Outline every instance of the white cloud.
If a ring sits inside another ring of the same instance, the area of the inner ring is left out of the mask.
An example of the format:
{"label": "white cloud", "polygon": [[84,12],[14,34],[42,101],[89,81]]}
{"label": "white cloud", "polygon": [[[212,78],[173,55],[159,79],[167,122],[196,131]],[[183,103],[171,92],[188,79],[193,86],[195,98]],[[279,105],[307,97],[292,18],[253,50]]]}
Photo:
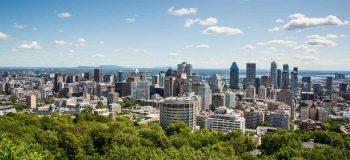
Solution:
{"label": "white cloud", "polygon": [[14,28],[19,29],[23,29],[27,27],[26,25],[20,24],[19,24],[15,22],[14,25],[13,23]]}
{"label": "white cloud", "polygon": [[146,49],[143,49],[142,52],[147,55],[152,54],[152,52]]}
{"label": "white cloud", "polygon": [[114,52],[120,52],[120,49],[114,49]]}
{"label": "white cloud", "polygon": [[38,28],[37,27],[33,27],[32,30],[34,31],[38,31]]}
{"label": "white cloud", "polygon": [[207,26],[211,25],[215,25],[219,22],[218,21],[217,19],[213,17],[209,17],[209,18],[203,20],[201,19],[187,19],[184,26],[186,28],[188,28],[195,24],[198,24]]}
{"label": "white cloud", "polygon": [[66,45],[66,42],[62,40],[54,40],[53,43],[55,46],[62,46]]}
{"label": "white cloud", "polygon": [[175,52],[171,52],[170,54],[169,52],[169,56],[174,56],[175,57],[179,56],[179,53]]}
{"label": "white cloud", "polygon": [[338,44],[331,39],[334,39],[334,36],[330,35],[323,36],[317,35],[311,35],[309,36],[305,37],[309,40],[305,41],[306,44],[314,46],[335,46]]}
{"label": "white cloud", "polygon": [[71,13],[67,12],[62,12],[58,14],[57,13],[58,18],[59,18],[63,19],[68,18],[72,16]]}
{"label": "white cloud", "polygon": [[296,46],[292,49],[297,50],[298,50],[311,54],[317,54],[318,53],[316,49],[310,47],[305,45],[299,45],[301,46]]}
{"label": "white cloud", "polygon": [[6,34],[2,32],[0,32],[0,40],[7,40],[11,37]]}
{"label": "white cloud", "polygon": [[285,28],[283,29],[291,31],[290,30],[302,29],[310,27],[327,26],[338,25],[342,25],[348,23],[345,21],[343,21],[339,19],[335,16],[334,15],[330,15],[324,18],[309,18],[304,15],[300,13],[297,13],[289,16],[290,20],[290,21],[282,27]]}
{"label": "white cloud", "polygon": [[268,29],[269,32],[277,32],[281,30],[280,27],[275,26],[275,27]]}
{"label": "white cloud", "polygon": [[85,44],[87,41],[87,40],[81,37],[79,38],[78,39],[78,44],[75,45],[77,46],[85,46]]}
{"label": "white cloud", "polygon": [[132,23],[136,21],[136,18],[132,17],[129,17],[125,19],[125,22],[130,23]]}
{"label": "white cloud", "polygon": [[198,12],[198,8],[187,8],[175,9],[175,7],[171,7],[168,9],[168,13],[176,16],[181,16],[190,14],[194,14]]}
{"label": "white cloud", "polygon": [[211,26],[207,28],[200,33],[205,34],[219,34],[234,35],[243,34],[243,31],[238,28],[224,27],[215,26]]}
{"label": "white cloud", "polygon": [[339,37],[337,35],[333,34],[327,34],[325,37],[329,39],[337,39]]}
{"label": "white cloud", "polygon": [[104,58],[106,56],[102,54],[96,54],[92,57],[100,58]]}
{"label": "white cloud", "polygon": [[18,48],[25,49],[41,49],[42,47],[37,43],[39,42],[33,41],[30,43],[28,43],[24,41],[23,43],[18,46]]}
{"label": "white cloud", "polygon": [[316,61],[320,59],[314,56],[306,55],[307,56],[296,55],[295,58],[296,60],[301,61]]}
{"label": "white cloud", "polygon": [[71,49],[67,52],[71,53],[75,53],[75,50]]}
{"label": "white cloud", "polygon": [[348,36],[344,34],[341,34],[340,37],[345,38]]}
{"label": "white cloud", "polygon": [[284,20],[282,19],[277,19],[276,18],[275,23],[284,23]]}
{"label": "white cloud", "polygon": [[207,44],[200,44],[198,45],[186,45],[185,48],[205,48],[209,49],[211,47]]}
{"label": "white cloud", "polygon": [[257,45],[262,45],[260,46],[269,45],[282,45],[288,47],[292,47],[297,45],[298,43],[294,41],[288,40],[282,40],[278,39],[276,40],[272,40],[265,42],[258,42]]}
{"label": "white cloud", "polygon": [[100,43],[101,45],[105,43],[104,41],[99,41],[99,45]]}
{"label": "white cloud", "polygon": [[244,46],[243,45],[242,49],[247,50],[253,50],[257,47],[252,46],[254,45],[248,44]]}
{"label": "white cloud", "polygon": [[57,32],[59,33],[63,33],[65,31],[62,29],[58,29]]}

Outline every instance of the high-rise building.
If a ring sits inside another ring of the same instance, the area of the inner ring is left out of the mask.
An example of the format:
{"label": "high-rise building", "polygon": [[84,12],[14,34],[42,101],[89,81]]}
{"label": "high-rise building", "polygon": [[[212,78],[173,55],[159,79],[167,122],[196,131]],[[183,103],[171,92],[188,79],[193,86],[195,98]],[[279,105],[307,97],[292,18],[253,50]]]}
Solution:
{"label": "high-rise building", "polygon": [[264,123],[264,112],[259,110],[257,110],[253,108],[249,108],[244,111],[244,117],[246,121],[246,128],[252,129],[256,129],[256,127],[262,123],[263,121]]}
{"label": "high-rise building", "polygon": [[213,93],[217,93],[221,92],[223,88],[222,79],[220,75],[216,74],[212,75],[209,78],[209,83],[210,89],[211,89]]}
{"label": "high-rise building", "polygon": [[131,82],[130,87],[131,85],[131,98],[133,99],[137,99],[148,100],[150,96],[150,86],[148,82],[146,81],[138,81],[134,82]]}
{"label": "high-rise building", "polygon": [[32,95],[26,96],[26,104],[29,108],[34,109],[36,108],[36,95],[34,94],[30,94]]}
{"label": "high-rise building", "polygon": [[177,65],[177,70],[178,72],[177,73],[179,77],[181,74],[182,73],[186,73],[186,75],[192,75],[192,64],[189,64],[185,62],[181,62],[183,63]]}
{"label": "high-rise building", "polygon": [[160,124],[163,128],[167,128],[170,124],[175,123],[179,121],[183,122],[191,128],[193,129],[196,125],[196,117],[200,103],[200,98],[179,97],[167,97],[162,103],[160,107]]}
{"label": "high-rise building", "polygon": [[326,77],[326,88],[325,86],[326,90],[326,95],[328,96],[332,95],[332,91],[333,87],[332,89],[333,81],[333,77]]}
{"label": "high-rise building", "polygon": [[283,66],[282,79],[282,87],[280,88],[285,89],[289,89],[289,68],[288,64],[284,64]]}
{"label": "high-rise building", "polygon": [[84,78],[82,78],[86,81],[88,81],[92,80],[92,73],[88,72],[84,72]]}
{"label": "high-rise building", "polygon": [[245,123],[245,119],[232,111],[232,110],[229,111],[225,108],[227,107],[222,106],[222,107],[217,108],[215,112],[208,117],[206,121],[206,128],[218,130],[224,133],[229,133],[235,130],[239,130],[243,133],[245,133],[245,128],[246,130]]}
{"label": "high-rise building", "polygon": [[123,72],[122,71],[118,71],[117,76],[117,82],[123,82],[124,78],[123,80]]}
{"label": "high-rise building", "polygon": [[177,96],[176,95],[176,87],[175,89],[176,83],[176,77],[170,76],[166,77],[165,76],[164,91],[164,98],[169,97]]}
{"label": "high-rise building", "polygon": [[281,88],[282,86],[282,73],[281,69],[277,69],[277,88]]}
{"label": "high-rise building", "polygon": [[266,121],[270,122],[272,125],[272,127],[279,128],[291,129],[290,128],[290,123],[291,117],[289,112],[287,111],[289,110],[278,110],[280,111],[275,111],[267,113],[266,117]]}
{"label": "high-rise building", "polygon": [[198,88],[198,94],[201,98],[202,100],[202,105],[200,110],[204,111],[205,110],[209,111],[210,110],[210,106],[212,103],[212,91],[210,89],[209,85],[206,83],[201,83],[199,87]]}
{"label": "high-rise building", "polygon": [[251,85],[255,85],[256,75],[256,64],[254,63],[247,63],[246,70],[246,81],[245,88]]}
{"label": "high-rise building", "polygon": [[164,72],[160,72],[159,75],[159,87],[164,88],[165,74]]}
{"label": "high-rise building", "polygon": [[246,93],[245,98],[255,99],[256,92],[256,88],[252,85],[248,86],[246,89]]}
{"label": "high-rise building", "polygon": [[[264,86],[266,88],[270,87],[270,76],[263,75],[265,76],[261,76],[260,85],[260,86]],[[277,85],[274,85],[274,87],[277,87]],[[277,76],[276,77],[277,79]],[[277,81],[276,82],[277,84]]]}
{"label": "high-rise building", "polygon": [[322,95],[322,85],[319,83],[314,83],[313,86],[313,90],[314,96],[320,98]]}
{"label": "high-rise building", "polygon": [[267,90],[265,86],[260,86],[258,96],[258,98],[262,99],[266,99],[267,97]]}
{"label": "high-rise building", "polygon": [[212,96],[212,111],[215,111],[216,108],[223,106],[225,106],[225,95],[222,93],[214,93]]}
{"label": "high-rise building", "polygon": [[297,91],[298,93],[298,68],[296,67],[294,67],[293,71],[291,73],[291,90],[293,94],[293,96],[297,96],[298,95]]}
{"label": "high-rise building", "polygon": [[119,95],[117,92],[109,92],[107,96],[107,103],[108,105],[114,103],[118,101]]}
{"label": "high-rise building", "polygon": [[254,85],[256,89],[255,91],[257,91],[254,93],[258,94],[259,92],[258,87],[259,89],[261,85],[261,81],[259,77],[258,76],[255,80],[255,85]]}
{"label": "high-rise building", "polygon": [[160,82],[159,74],[154,74],[152,77],[152,85],[155,86],[159,86]]}
{"label": "high-rise building", "polygon": [[191,76],[192,74],[192,64],[186,64],[185,69],[185,73],[188,75],[186,76]]}
{"label": "high-rise building", "polygon": [[235,63],[237,62],[233,62],[230,68],[230,86],[229,84],[230,89],[234,89],[238,90],[239,88],[239,69],[237,64]]}
{"label": "high-rise building", "polygon": [[103,97],[101,96],[107,97],[107,93],[108,93],[107,89],[107,85],[104,83],[99,83],[96,85],[95,94],[97,97]]}
{"label": "high-rise building", "polygon": [[302,77],[301,91],[304,92],[311,92],[311,86],[312,88],[311,83],[311,77]]}
{"label": "high-rise building", "polygon": [[59,83],[63,83],[64,81],[64,75],[61,73],[56,73],[55,76],[54,88],[56,93],[60,92],[59,91]]}
{"label": "high-rise building", "polygon": [[[275,61],[273,61],[272,63],[271,61],[271,66],[270,75],[271,83],[274,87],[276,90],[277,86],[277,65]],[[266,85],[265,87],[267,87]]]}
{"label": "high-rise building", "polygon": [[94,81],[98,82],[99,83],[103,82],[102,79],[103,81],[102,77],[103,79],[102,75],[103,75],[102,73],[102,69],[100,69],[96,68],[95,70],[94,68]]}
{"label": "high-rise building", "polygon": [[235,108],[235,102],[236,104],[235,99],[235,93],[231,92],[232,91],[228,91],[224,93],[225,97],[225,106],[228,108]]}

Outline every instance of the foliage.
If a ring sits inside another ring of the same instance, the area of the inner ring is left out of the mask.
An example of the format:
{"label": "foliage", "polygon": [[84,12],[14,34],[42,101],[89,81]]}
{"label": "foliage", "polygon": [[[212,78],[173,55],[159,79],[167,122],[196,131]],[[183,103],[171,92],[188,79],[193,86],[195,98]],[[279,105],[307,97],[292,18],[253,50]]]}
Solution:
{"label": "foliage", "polygon": [[[339,159],[349,159],[350,155],[350,137],[336,132],[311,132],[299,131],[277,130],[276,132],[267,134],[262,137],[262,144],[258,147],[262,154],[253,156],[250,152],[258,148],[251,135],[242,135],[240,131],[236,131],[226,134],[215,130],[201,129],[197,131],[193,131],[183,123],[173,123],[163,130],[157,123],[136,126],[126,117],[120,116],[115,120],[111,120],[105,117],[92,114],[92,110],[86,110],[79,114],[72,116],[67,115],[65,116],[56,115],[38,117],[40,116],[21,113],[12,113],[0,117],[0,135],[5,135],[0,138],[0,159],[141,159],[179,159],[246,159],[250,160],[263,159]],[[304,149],[302,143],[313,139],[317,145],[314,149]]]}

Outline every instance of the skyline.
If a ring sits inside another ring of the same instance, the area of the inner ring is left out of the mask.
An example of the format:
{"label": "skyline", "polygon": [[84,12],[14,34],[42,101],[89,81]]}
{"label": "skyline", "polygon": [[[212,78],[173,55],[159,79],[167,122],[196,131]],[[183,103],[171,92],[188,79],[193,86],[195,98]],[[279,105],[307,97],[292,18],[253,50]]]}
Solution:
{"label": "skyline", "polygon": [[0,67],[67,67],[84,66],[115,65],[133,68],[150,68],[160,66],[174,66],[183,60],[193,64],[195,68],[228,68],[233,61],[237,62],[239,67],[244,69],[247,62],[256,62],[259,69],[269,69],[271,61],[276,61],[279,69],[286,62],[291,67],[297,66],[302,70],[348,70],[350,58],[347,52],[350,48],[349,39],[350,28],[349,23],[350,18],[345,7],[350,5],[349,1],[320,1],[316,4],[302,1],[284,2],[273,0],[264,1],[246,0],[222,1],[218,2],[204,1],[198,3],[191,1],[172,2],[168,1],[120,1],[78,1],[74,3],[67,1],[30,1],[18,0],[16,4],[11,1],[2,1],[0,8]]}

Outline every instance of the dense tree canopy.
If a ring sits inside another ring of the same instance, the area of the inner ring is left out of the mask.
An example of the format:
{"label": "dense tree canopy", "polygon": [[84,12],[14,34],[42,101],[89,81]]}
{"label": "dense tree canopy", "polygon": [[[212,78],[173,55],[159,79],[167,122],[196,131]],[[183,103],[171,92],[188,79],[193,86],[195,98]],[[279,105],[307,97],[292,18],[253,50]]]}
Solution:
{"label": "dense tree canopy", "polygon": [[[50,116],[40,116],[21,113],[10,113],[5,116],[0,117],[0,159],[117,159],[138,159],[142,160],[149,159],[240,159],[343,159],[349,159],[350,155],[350,141],[349,136],[334,132],[310,132],[279,130],[274,133],[270,133],[263,136],[261,146],[257,147],[252,135],[242,135],[240,131],[235,131],[228,134],[223,134],[222,132],[203,129],[194,132],[183,123],[178,123],[172,124],[164,130],[156,123],[137,126],[127,118],[123,117],[119,117],[113,121],[105,117],[93,115],[90,111],[85,111],[80,114],[72,116],[59,116],[57,113]],[[304,149],[302,143],[314,138],[314,140],[317,144],[314,149]],[[250,153],[255,149],[260,149],[262,155],[254,155]]]}

